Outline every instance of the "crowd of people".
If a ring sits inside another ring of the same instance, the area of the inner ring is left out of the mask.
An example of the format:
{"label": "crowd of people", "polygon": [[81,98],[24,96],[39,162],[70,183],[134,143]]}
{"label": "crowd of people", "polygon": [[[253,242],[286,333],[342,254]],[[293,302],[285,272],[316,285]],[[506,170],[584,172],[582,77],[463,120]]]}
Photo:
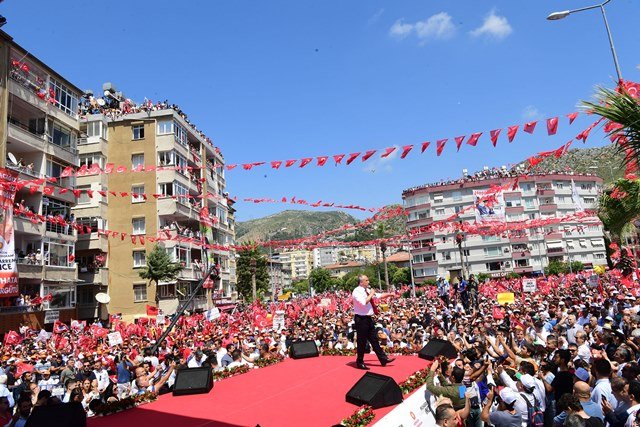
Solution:
{"label": "crowd of people", "polygon": [[[604,425],[632,427],[640,405],[640,364],[640,299],[635,296],[634,282],[624,278],[615,270],[598,277],[598,286],[585,273],[539,278],[537,293],[522,293],[521,279],[494,279],[480,284],[472,277],[455,285],[419,288],[416,297],[389,299],[376,319],[375,332],[384,351],[390,355],[415,353],[433,338],[448,340],[456,348],[456,359],[434,361],[426,386],[438,400],[433,409],[438,425],[519,425],[528,427],[540,420],[541,425],[595,426]],[[315,340],[321,352],[355,355],[356,331],[350,293],[339,291],[285,302],[248,305],[212,318],[205,313],[192,313],[182,317],[155,354],[150,351],[164,328],[155,318],[142,318],[131,324],[112,316],[107,329],[98,321],[90,325],[75,320],[68,325],[57,322],[51,332],[32,330],[26,325],[5,335],[1,352],[0,404],[6,396],[8,411],[26,420],[32,406],[76,402],[91,416],[100,405],[143,393],[157,394],[171,391],[177,370],[186,367],[207,366],[218,374],[241,366],[258,367],[264,360],[285,358],[290,344],[297,340]],[[514,303],[499,306],[496,296],[503,292],[514,292]],[[271,326],[279,309],[284,312],[284,327],[275,329]],[[118,331],[123,342],[111,342],[106,334]]]}

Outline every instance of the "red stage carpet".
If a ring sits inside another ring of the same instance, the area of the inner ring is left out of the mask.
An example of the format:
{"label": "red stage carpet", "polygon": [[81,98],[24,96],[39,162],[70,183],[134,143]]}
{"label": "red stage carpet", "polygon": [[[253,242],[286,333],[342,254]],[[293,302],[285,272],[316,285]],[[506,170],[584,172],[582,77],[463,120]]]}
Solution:
{"label": "red stage carpet", "polygon": [[[354,357],[324,356],[299,360],[288,359],[278,364],[253,371],[217,382],[209,394],[174,397],[170,395],[163,395],[155,402],[113,415],[89,419],[88,427],[125,427],[129,426],[146,427],[256,427],[308,426],[329,427],[355,412],[356,406],[345,402],[345,394],[365,372],[354,368]],[[393,364],[382,367],[372,353],[364,358],[373,372],[391,376],[399,383],[408,378],[411,374],[427,365],[426,361],[414,356],[398,357]],[[380,419],[394,407],[376,410],[376,419]]]}

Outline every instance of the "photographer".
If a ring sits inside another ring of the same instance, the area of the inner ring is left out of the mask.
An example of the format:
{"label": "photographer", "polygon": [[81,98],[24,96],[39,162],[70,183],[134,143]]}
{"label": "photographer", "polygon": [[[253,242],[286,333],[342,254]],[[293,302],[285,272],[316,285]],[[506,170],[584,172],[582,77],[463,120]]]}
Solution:
{"label": "photographer", "polygon": [[[465,373],[463,369],[454,365],[446,365],[445,371],[441,371],[440,362],[437,358],[432,364],[426,380],[427,388],[430,392],[437,396],[442,396],[450,399],[455,410],[461,410],[465,405],[466,398],[461,394],[460,389],[467,389],[462,383]],[[434,381],[436,374],[441,385],[436,385]],[[449,385],[443,374],[447,376],[450,382]]]}
{"label": "photographer", "polygon": [[[517,394],[509,388],[505,388],[500,391],[499,396],[495,397],[495,387],[492,387],[487,395],[486,401],[481,413],[481,420],[496,427],[522,427],[522,419],[519,412],[514,408],[517,400]],[[494,396],[499,404],[495,410],[491,410],[494,403]]]}

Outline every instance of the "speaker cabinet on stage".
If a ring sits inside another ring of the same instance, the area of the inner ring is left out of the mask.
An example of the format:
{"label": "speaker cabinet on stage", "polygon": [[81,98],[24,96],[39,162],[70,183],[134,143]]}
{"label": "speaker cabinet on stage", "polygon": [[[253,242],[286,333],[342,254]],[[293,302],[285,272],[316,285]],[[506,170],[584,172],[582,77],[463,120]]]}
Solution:
{"label": "speaker cabinet on stage", "polygon": [[360,406],[365,404],[370,406],[375,409],[401,403],[403,401],[402,392],[400,388],[394,380],[394,379],[388,376],[368,372],[346,393],[346,401],[354,404]]}
{"label": "speaker cabinet on stage", "polygon": [[207,393],[213,388],[213,378],[211,368],[207,367],[202,367],[198,368],[192,368],[178,369],[176,372],[176,376],[173,391],[173,396]]}
{"label": "speaker cabinet on stage", "polygon": [[290,354],[291,358],[296,359],[315,357],[319,357],[319,352],[317,347],[315,341],[311,340],[305,341],[298,341],[291,344],[290,350]]}
{"label": "speaker cabinet on stage", "polygon": [[419,357],[428,360],[433,360],[440,355],[444,356],[448,359],[457,358],[457,352],[455,348],[449,341],[438,339],[431,339],[419,352]]}

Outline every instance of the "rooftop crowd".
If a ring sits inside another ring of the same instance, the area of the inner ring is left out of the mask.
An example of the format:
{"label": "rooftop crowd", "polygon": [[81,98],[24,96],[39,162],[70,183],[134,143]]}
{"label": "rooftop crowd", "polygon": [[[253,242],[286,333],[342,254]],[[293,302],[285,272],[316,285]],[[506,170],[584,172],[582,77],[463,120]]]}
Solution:
{"label": "rooftop crowd", "polygon": [[[439,399],[433,409],[439,425],[479,425],[484,421],[496,425],[531,425],[537,413],[543,425],[590,425],[633,426],[640,403],[640,364],[640,301],[634,294],[636,283],[614,271],[600,276],[596,287],[587,275],[563,275],[539,279],[537,293],[522,293],[520,279],[495,279],[479,284],[472,276],[467,282],[440,280],[437,287],[418,288],[417,297],[394,297],[377,320],[378,339],[389,354],[414,354],[433,337],[451,341],[458,355],[455,360],[438,360],[432,364],[426,387]],[[0,353],[0,425],[23,425],[39,406],[73,402],[92,416],[104,403],[122,400],[133,395],[153,395],[171,391],[177,370],[186,367],[209,366],[216,374],[245,366],[249,368],[264,366],[265,361],[282,359],[294,340],[313,339],[324,353],[347,354],[354,350],[355,336],[350,292],[337,292],[276,303],[254,304],[223,313],[215,321],[206,313],[193,313],[181,318],[155,355],[149,351],[165,327],[151,317],[129,324],[112,316],[108,329],[99,322],[89,325],[74,320],[68,325],[57,322],[51,333],[26,327],[6,333]],[[499,292],[514,292],[516,302],[503,306],[497,304]],[[284,312],[284,328],[274,331],[272,324],[276,311]],[[111,343],[106,334],[118,330],[123,343]],[[405,296],[409,288],[396,290]],[[460,394],[460,386],[465,386],[466,393]]]}

